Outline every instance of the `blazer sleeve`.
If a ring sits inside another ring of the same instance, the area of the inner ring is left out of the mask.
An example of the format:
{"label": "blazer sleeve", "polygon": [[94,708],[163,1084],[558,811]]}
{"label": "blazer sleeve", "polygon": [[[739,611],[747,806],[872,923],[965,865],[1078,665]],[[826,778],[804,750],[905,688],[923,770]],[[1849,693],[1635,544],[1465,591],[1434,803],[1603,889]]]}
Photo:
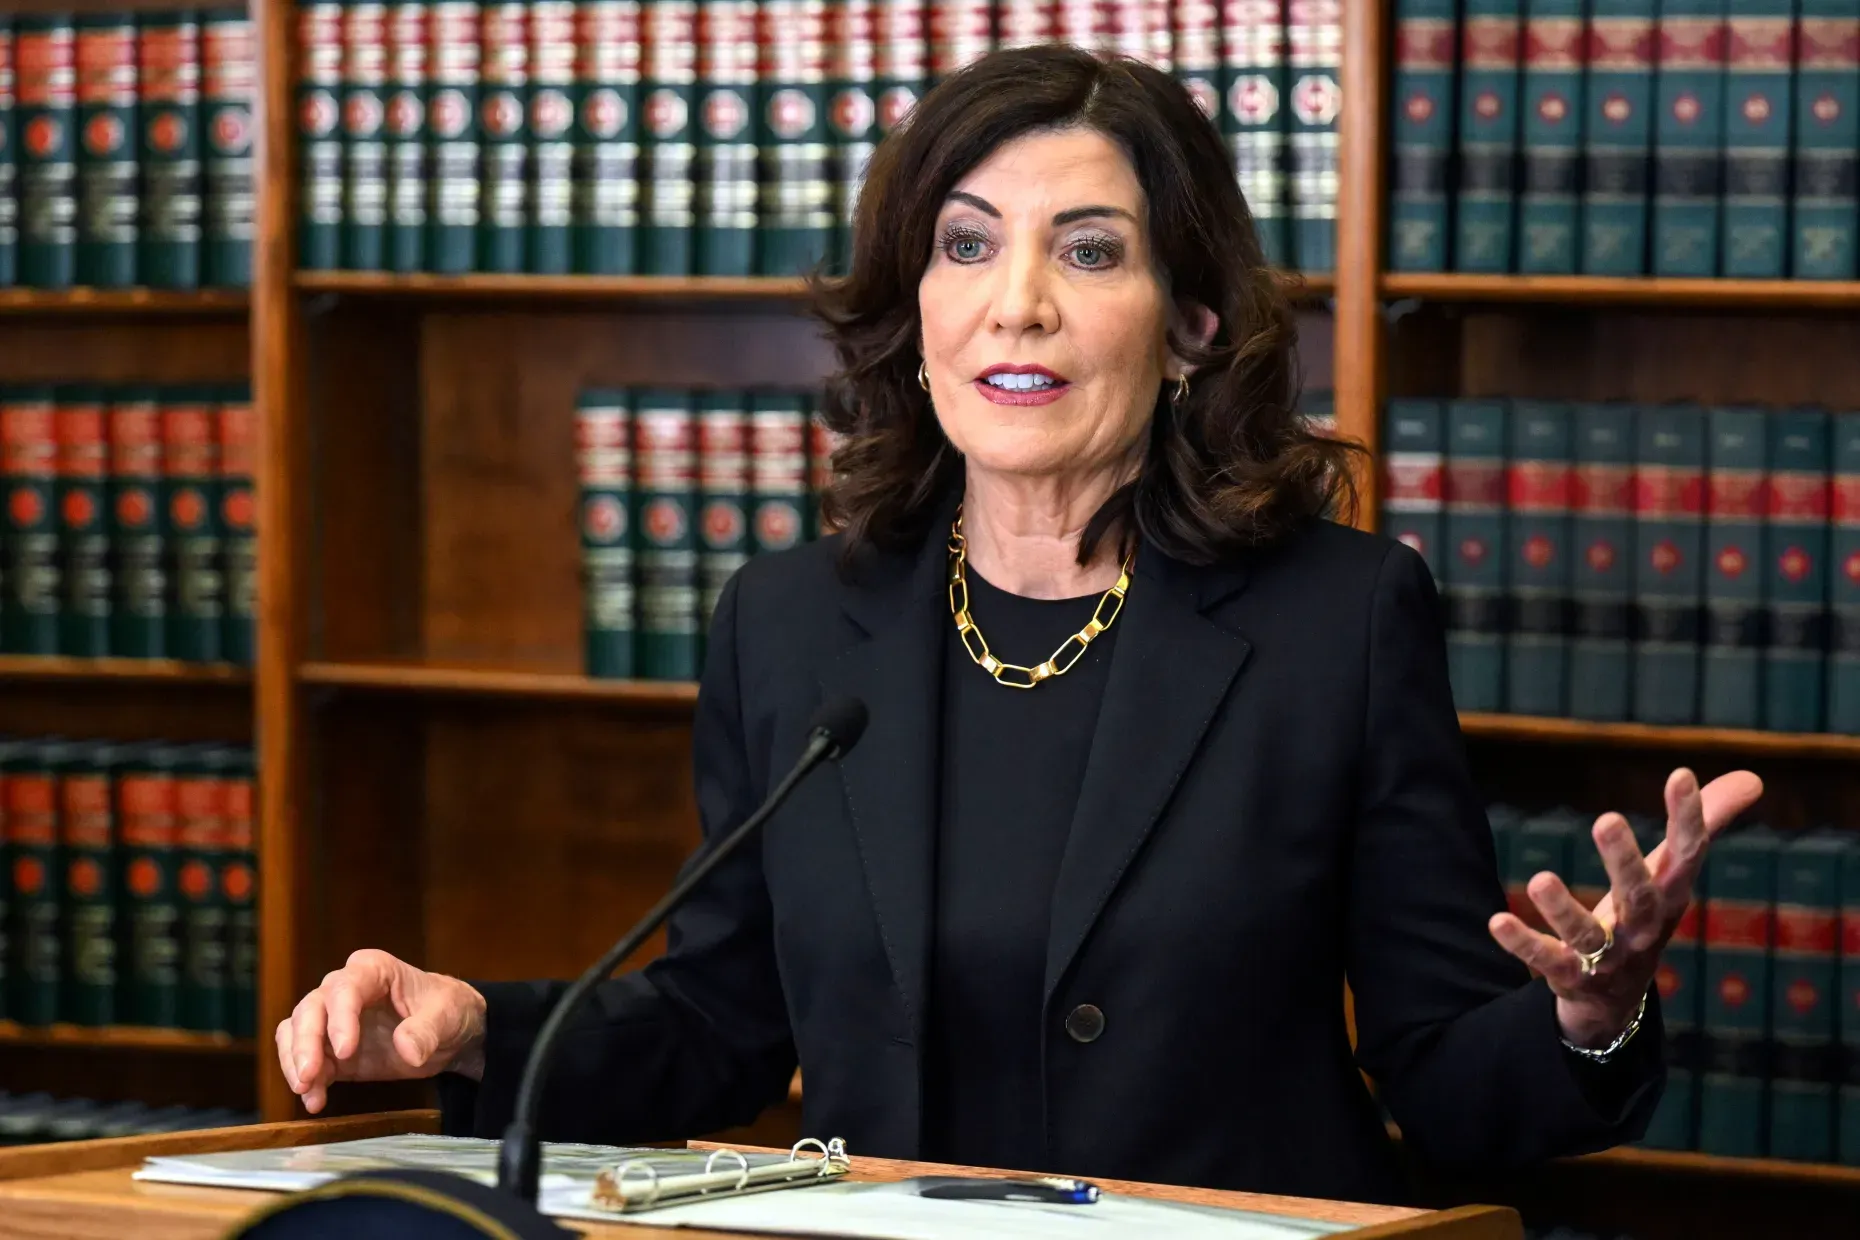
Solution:
{"label": "blazer sleeve", "polygon": [[[772,917],[757,841],[751,839],[710,875],[668,922],[667,951],[648,966],[600,985],[563,1033],[543,1097],[539,1130],[545,1140],[619,1144],[688,1139],[749,1121],[785,1094],[797,1062],[774,953]],[[744,744],[736,643],[739,578],[733,578],[722,593],[714,616],[692,734],[697,800],[706,845],[713,844],[752,813],[760,802]],[[439,1078],[443,1131],[452,1135],[499,1136],[512,1117],[517,1088],[529,1049],[566,982],[474,983],[487,999],[485,1070],[478,1084],[452,1074]],[[609,915],[602,909],[588,909],[590,918]]]}
{"label": "blazer sleeve", "polygon": [[1505,903],[1488,821],[1471,775],[1449,685],[1438,596],[1425,562],[1408,547],[1395,543],[1380,566],[1369,615],[1366,700],[1358,819],[1352,843],[1348,970],[1355,1001],[1359,1063],[1375,1081],[1406,1142],[1423,1158],[1440,1164],[1518,1166],[1551,1157],[1596,1151],[1642,1135],[1664,1085],[1663,1036],[1656,995],[1638,1034],[1617,1060],[1601,1069],[1563,1047],[1550,988],[1492,940],[1486,923]]}

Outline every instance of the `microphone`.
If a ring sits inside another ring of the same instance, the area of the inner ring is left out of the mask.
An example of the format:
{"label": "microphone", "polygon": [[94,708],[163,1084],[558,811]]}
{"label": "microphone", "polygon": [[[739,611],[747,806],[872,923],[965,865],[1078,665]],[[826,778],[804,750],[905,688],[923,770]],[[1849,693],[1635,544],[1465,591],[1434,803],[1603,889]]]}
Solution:
{"label": "microphone", "polygon": [[841,758],[860,740],[869,719],[866,705],[858,698],[842,698],[826,702],[812,715],[808,740],[798,760],[760,807],[700,858],[632,929],[569,987],[547,1017],[530,1052],[516,1096],[513,1119],[503,1135],[498,1164],[498,1188],[533,1206],[539,1194],[540,1141],[536,1128],[542,1093],[556,1044],[571,1015],[599,983],[650,936],[716,866],[726,859],[785,801],[799,783],[822,762]]}

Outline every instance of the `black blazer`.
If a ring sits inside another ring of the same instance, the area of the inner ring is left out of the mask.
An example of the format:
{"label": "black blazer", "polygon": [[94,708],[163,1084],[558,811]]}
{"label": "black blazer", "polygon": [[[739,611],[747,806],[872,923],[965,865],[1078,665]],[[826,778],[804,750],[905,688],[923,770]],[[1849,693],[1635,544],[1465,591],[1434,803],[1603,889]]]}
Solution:
{"label": "black blazer", "polygon": [[[1635,1139],[1643,1130],[1665,1080],[1657,1004],[1651,1006],[1625,1086],[1598,1092],[1590,1068],[1560,1046],[1552,994],[1492,941],[1485,922],[1504,902],[1487,820],[1470,777],[1448,685],[1436,592],[1423,560],[1400,543],[1317,521],[1276,549],[1212,568],[1187,567],[1143,546],[1123,614],[1089,764],[1054,893],[1046,959],[1044,1112],[1050,1166],[1027,1169],[1378,1202],[1406,1196],[1381,1115],[1357,1071],[1360,1061],[1417,1153],[1446,1163],[1515,1165]],[[799,1058],[806,1135],[845,1137],[852,1154],[912,1158],[920,1145],[941,671],[950,619],[944,590],[946,514],[916,553],[878,556],[851,586],[836,576],[837,537],[754,560],[734,578],[717,607],[693,732],[697,788],[706,836],[713,839],[750,812],[803,748],[808,717],[826,697],[856,694],[871,710],[866,737],[838,766],[820,770],[672,922],[667,956],[606,986],[565,1038],[545,1098],[545,1138],[623,1143],[689,1137],[747,1121],[783,1095]],[[487,1059],[482,1086],[441,1078],[447,1132],[494,1136],[508,1120],[524,1053],[561,986],[555,983],[488,983]],[[1083,1003],[1103,1010],[1103,1035],[1084,1043],[1068,1034],[1066,1016]],[[1346,977],[1354,993],[1359,1046],[1353,1060],[1343,1010]]]}

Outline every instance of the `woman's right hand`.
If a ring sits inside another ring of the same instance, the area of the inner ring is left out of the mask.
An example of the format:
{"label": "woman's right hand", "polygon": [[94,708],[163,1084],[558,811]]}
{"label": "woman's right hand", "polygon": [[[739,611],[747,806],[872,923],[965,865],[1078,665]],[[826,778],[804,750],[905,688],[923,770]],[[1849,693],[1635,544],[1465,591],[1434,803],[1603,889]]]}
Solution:
{"label": "woman's right hand", "polygon": [[459,979],[418,969],[381,950],[353,952],[343,968],[327,974],[319,987],[306,995],[275,1031],[279,1060],[284,1076],[312,1114],[323,1110],[330,1084],[338,1080],[373,1081],[419,1079],[450,1071],[478,1079],[482,1077],[486,1001],[478,991]]}

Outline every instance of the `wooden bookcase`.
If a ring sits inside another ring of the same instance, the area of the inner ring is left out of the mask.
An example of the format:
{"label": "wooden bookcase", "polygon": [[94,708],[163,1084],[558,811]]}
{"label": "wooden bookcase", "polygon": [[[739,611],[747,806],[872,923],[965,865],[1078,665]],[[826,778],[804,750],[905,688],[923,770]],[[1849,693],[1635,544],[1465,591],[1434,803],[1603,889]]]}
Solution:
{"label": "wooden bookcase", "polygon": [[[133,1031],[31,1033],[0,1025],[0,1052],[52,1082],[104,1081],[125,1093],[252,1105],[273,1122],[301,1114],[274,1065],[269,1031],[304,990],[358,946],[384,947],[436,969],[482,978],[572,974],[653,901],[698,838],[687,757],[693,685],[588,680],[581,673],[572,409],[583,385],[808,385],[829,362],[793,280],[410,276],[294,270],[293,4],[252,0],[262,67],[255,284],[247,294],[0,290],[0,372],[12,379],[67,377],[178,382],[251,379],[260,416],[260,654],[256,675],[0,658],[0,728],[86,730],[253,742],[259,754],[261,858],[260,1034],[255,1044]],[[1390,23],[1384,2],[1351,0],[1346,20],[1338,271],[1305,283],[1300,335],[1308,385],[1334,387],[1340,432],[1376,446],[1380,402],[1392,394],[1860,401],[1860,285],[1383,274],[1385,120]],[[1481,778],[1494,796],[1580,796],[1579,804],[1654,808],[1665,769],[1682,759],[1709,771],[1750,763],[1772,780],[1771,818],[1792,826],[1852,802],[1860,739],[1471,716],[1464,722]],[[1860,1211],[1860,1171],[1622,1150],[1502,1182],[1444,1185],[1439,1191],[1523,1202],[1567,1201],[1590,1222],[1632,1224],[1641,1238],[1708,1234],[1787,1201],[1806,1220]],[[338,1090],[342,1111],[419,1101],[417,1086]],[[103,0],[103,8],[181,8],[180,0]],[[12,13],[82,6],[0,0]],[[1376,479],[1368,476],[1361,520],[1373,521]],[[1652,1202],[1698,1224],[1666,1226]]]}

